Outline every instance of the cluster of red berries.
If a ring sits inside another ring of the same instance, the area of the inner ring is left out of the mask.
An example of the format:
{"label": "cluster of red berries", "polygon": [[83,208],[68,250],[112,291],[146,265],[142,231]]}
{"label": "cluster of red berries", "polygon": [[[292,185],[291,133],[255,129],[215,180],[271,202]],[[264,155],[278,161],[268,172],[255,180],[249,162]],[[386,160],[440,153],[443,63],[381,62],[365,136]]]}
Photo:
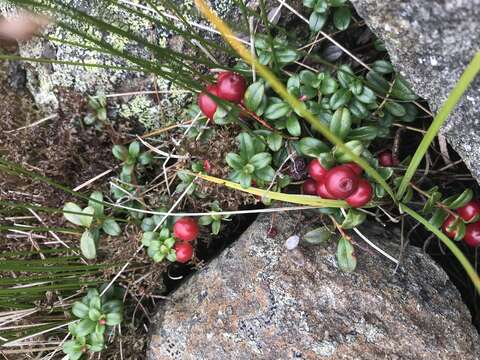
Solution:
{"label": "cluster of red berries", "polygon": [[468,246],[472,247],[476,247],[480,246],[480,221],[478,221],[480,218],[480,200],[472,200],[464,206],[459,208],[456,210],[461,219],[457,219],[455,216],[451,215],[444,221],[442,228],[445,234],[454,240],[457,236],[458,227],[454,226],[454,221],[463,221],[467,223],[463,240]]}
{"label": "cluster of red berries", "polygon": [[193,248],[190,242],[194,241],[198,237],[199,233],[199,227],[197,223],[194,219],[187,217],[183,217],[176,221],[173,227],[173,234],[176,239],[181,240],[176,242],[174,248],[176,252],[176,261],[182,263],[186,263],[192,259],[193,255]]}
{"label": "cluster of red berries", "polygon": [[303,193],[310,195],[317,195],[323,198],[332,199],[345,199],[349,205],[356,208],[361,207],[368,203],[372,199],[373,193],[373,189],[369,182],[365,179],[361,177],[363,169],[355,163],[352,162],[336,166],[328,170],[322,166],[318,159],[313,159],[308,166],[308,173],[310,178],[305,181],[303,185]]}
{"label": "cluster of red berries", "polygon": [[217,104],[215,100],[207,94],[211,94],[220,98],[237,104],[242,102],[247,87],[246,80],[241,75],[230,72],[223,72],[218,75],[216,84],[208,85],[204,91],[198,96],[198,104],[202,112],[207,118],[212,119],[214,116],[217,109]]}

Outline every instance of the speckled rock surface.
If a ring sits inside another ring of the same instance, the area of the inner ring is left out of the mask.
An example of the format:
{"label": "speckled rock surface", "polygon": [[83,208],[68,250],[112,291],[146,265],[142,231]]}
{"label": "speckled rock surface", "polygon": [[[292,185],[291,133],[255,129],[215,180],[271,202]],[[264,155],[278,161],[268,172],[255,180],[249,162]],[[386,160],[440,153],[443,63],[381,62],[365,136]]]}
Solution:
{"label": "speckled rock surface", "polygon": [[[428,101],[432,110],[436,112],[445,100],[469,62],[480,48],[480,0],[446,0],[438,1],[410,0],[352,0],[353,5],[369,26],[384,42],[394,65],[409,82],[416,93]],[[475,177],[480,181],[480,76],[475,81],[442,130],[450,143],[466,162]]]}
{"label": "speckled rock surface", "polygon": [[[154,90],[154,80],[160,93],[160,100],[159,104],[154,95],[145,95],[117,98],[112,98],[110,102],[115,104],[115,112],[122,117],[136,118],[148,129],[154,128],[171,121],[176,121],[177,117],[192,97],[177,85],[149,74],[137,73],[126,70],[113,70],[100,68],[72,66],[60,64],[47,64],[29,63],[24,65],[27,77],[27,87],[40,107],[49,111],[56,110],[59,102],[57,90],[62,87],[81,93],[94,94],[98,92],[111,93]],[[183,52],[183,41],[165,29],[153,28],[151,22],[113,4],[116,2],[107,2],[99,0],[68,0],[66,3],[87,12],[92,16],[103,17],[107,14],[110,23],[126,28],[146,39],[161,46],[168,46]],[[109,56],[93,50],[85,49],[59,42],[38,39],[20,44],[20,55],[27,57],[40,57],[58,60],[122,66],[126,65],[122,59]],[[146,50],[135,46],[116,35],[102,35],[95,29],[86,25],[81,29],[92,35],[101,37],[111,45],[120,50],[132,51],[141,56],[148,56]],[[211,5],[220,16],[231,20],[240,16],[233,5],[235,0],[212,0]],[[51,26],[46,30],[47,35],[65,41],[85,43],[80,37],[56,26]],[[193,6],[193,1],[173,0],[179,5],[178,9],[189,19],[202,22]],[[0,1],[0,13],[10,16],[15,13],[11,7]]]}
{"label": "speckled rock surface", "polygon": [[[185,359],[370,359],[479,359],[480,347],[478,334],[471,324],[470,314],[444,272],[427,256],[417,249],[408,249],[403,267],[394,276],[392,263],[374,253],[367,253],[357,247],[358,267],[355,273],[342,273],[337,269],[334,244],[316,247],[301,245],[293,250],[287,250],[284,245],[287,238],[296,232],[301,234],[311,228],[312,222],[304,219],[302,213],[283,214],[276,216],[275,224],[279,234],[275,239],[265,238],[271,222],[270,216],[260,216],[233,246],[192,277],[171,295],[171,300],[163,303],[154,319],[148,354],[148,360]],[[376,225],[370,225],[365,232],[369,238],[395,255],[399,252],[394,246],[385,244],[399,235],[387,233]]]}

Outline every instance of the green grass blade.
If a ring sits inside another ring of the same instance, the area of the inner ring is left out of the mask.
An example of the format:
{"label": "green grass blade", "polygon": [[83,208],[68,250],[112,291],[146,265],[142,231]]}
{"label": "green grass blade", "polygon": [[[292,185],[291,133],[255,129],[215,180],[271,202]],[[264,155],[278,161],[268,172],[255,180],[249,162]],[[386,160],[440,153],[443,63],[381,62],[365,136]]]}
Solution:
{"label": "green grass blade", "polygon": [[317,207],[340,208],[346,208],[350,206],[343,200],[337,200],[323,199],[317,196],[301,195],[288,194],[279,192],[269,191],[252,187],[246,189],[241,187],[241,185],[233,182],[215,177],[198,173],[193,173],[191,174],[205,180],[237,190],[259,196],[263,196],[274,200],[303,205],[307,205]]}
{"label": "green grass blade", "polygon": [[145,72],[145,68],[137,67],[119,66],[100,64],[84,62],[69,61],[59,60],[44,58],[36,58],[26,57],[15,55],[6,55],[0,54],[0,60],[5,60],[20,61],[41,63],[56,64],[75,66],[84,67],[109,69],[110,70],[126,71],[141,72]]}
{"label": "green grass blade", "polygon": [[480,70],[480,52],[477,53],[465,70],[457,83],[435,117],[427,132],[424,136],[412,159],[402,180],[397,192],[397,198],[401,199],[407,188],[420,163],[428,149],[441,127],[455,107],[465,92]]}
{"label": "green grass blade", "polygon": [[424,218],[419,214],[405,205],[400,203],[400,209],[412,217],[425,226],[425,228],[438,237],[444,244],[452,253],[460,263],[464,269],[474,285],[478,293],[480,294],[480,279],[478,275],[473,267],[465,256],[459,248],[444,234],[438,229],[431,224],[428,220]]}
{"label": "green grass blade", "polygon": [[381,185],[390,196],[396,201],[395,195],[392,189],[377,171],[365,160],[356,155],[348,148],[344,144],[340,138],[335,135],[310,112],[306,108],[302,102],[288,92],[283,83],[265,66],[261,64],[251,55],[250,51],[243,46],[239,41],[235,39],[234,35],[228,26],[220,19],[215,15],[207,5],[204,0],[196,0],[195,3],[199,9],[204,15],[222,34],[224,38],[249,65],[255,64],[255,68],[262,77],[271,85],[272,89],[286,101],[305,119],[330,142],[335,145],[347,154],[373,178],[377,183]]}

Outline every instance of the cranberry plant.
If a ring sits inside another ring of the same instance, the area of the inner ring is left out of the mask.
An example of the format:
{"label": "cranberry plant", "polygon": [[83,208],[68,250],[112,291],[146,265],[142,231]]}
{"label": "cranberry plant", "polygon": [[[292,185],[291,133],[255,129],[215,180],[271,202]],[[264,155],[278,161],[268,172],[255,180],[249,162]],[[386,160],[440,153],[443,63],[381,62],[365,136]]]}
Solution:
{"label": "cranberry plant", "polygon": [[95,259],[97,252],[97,247],[102,233],[112,236],[119,236],[122,230],[115,219],[104,214],[103,196],[101,192],[96,191],[91,194],[88,204],[88,206],[82,209],[80,206],[72,202],[67,202],[64,207],[63,210],[64,217],[70,222],[77,226],[81,226],[84,230],[80,240],[80,248],[83,255],[88,259]]}
{"label": "cranberry plant", "polygon": [[63,346],[63,350],[68,356],[69,360],[76,360],[86,356],[91,356],[91,354],[101,352],[105,347],[105,341],[104,337],[112,326],[120,325],[123,319],[123,302],[116,297],[115,290],[108,291],[102,296],[97,289],[89,289],[86,296],[73,304],[72,311],[73,315],[79,319],[69,325],[69,332],[73,339],[65,342]]}

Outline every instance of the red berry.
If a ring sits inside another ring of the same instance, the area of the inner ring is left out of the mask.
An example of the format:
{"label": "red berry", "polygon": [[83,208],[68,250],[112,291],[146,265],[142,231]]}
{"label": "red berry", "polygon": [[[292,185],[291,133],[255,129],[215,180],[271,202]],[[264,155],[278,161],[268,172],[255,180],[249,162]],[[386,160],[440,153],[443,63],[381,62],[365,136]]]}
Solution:
{"label": "red berry", "polygon": [[325,176],[325,180],[324,180],[326,188],[333,197],[337,199],[344,199],[348,197],[354,193],[357,189],[359,181],[358,177],[349,166],[340,165],[342,166],[337,166],[329,170]]}
{"label": "red berry", "polygon": [[307,169],[308,173],[311,178],[316,181],[319,182],[323,181],[323,180],[325,176],[328,171],[327,169],[323,167],[318,159],[315,159],[309,162]]}
{"label": "red berry", "polygon": [[384,167],[390,167],[397,164],[393,158],[393,155],[391,151],[389,150],[385,150],[378,154],[378,160],[380,165]]}
{"label": "red berry", "polygon": [[106,324],[106,320],[105,319],[101,319],[98,321],[99,325],[105,325]]}
{"label": "red berry", "polygon": [[457,228],[449,230],[449,228],[457,218],[451,215],[444,221],[444,222],[442,225],[442,229],[443,231],[449,238],[454,239],[457,235]]}
{"label": "red berry", "polygon": [[209,161],[210,160],[204,160],[203,165],[204,170],[208,173],[212,172],[211,171],[211,165]]}
{"label": "red berry", "polygon": [[219,73],[218,72],[217,79],[217,84],[220,81],[224,80],[223,79],[231,74],[229,71],[223,71]]}
{"label": "red berry", "polygon": [[468,246],[472,247],[476,247],[480,246],[480,222],[475,222],[477,223],[468,224],[466,228],[465,235],[463,239],[463,240]]}
{"label": "red berry", "polygon": [[319,182],[318,184],[317,182],[316,194],[322,198],[329,199],[334,199],[334,195],[330,194],[326,187],[324,182]]}
{"label": "red berry", "polygon": [[197,223],[194,219],[187,217],[183,217],[176,221],[173,227],[174,237],[180,240],[187,241],[192,241],[196,239],[199,234],[199,228]]}
{"label": "red berry", "polygon": [[240,103],[244,96],[247,87],[245,79],[241,75],[234,73],[229,72],[229,73],[220,76],[217,83],[218,91],[218,96],[223,99],[229,101],[236,103]]}
{"label": "red berry", "polygon": [[207,94],[212,94],[218,97],[218,89],[217,85],[208,85],[204,91],[198,96],[198,104],[202,112],[207,118],[212,119],[214,116],[217,109],[217,104],[214,99]]}
{"label": "red berry", "polygon": [[373,190],[371,184],[365,179],[359,179],[357,190],[353,194],[346,198],[346,202],[351,206],[355,208],[361,207],[367,204],[372,198],[373,194]]}
{"label": "red berry", "polygon": [[185,243],[181,242],[182,243],[176,243],[174,247],[176,254],[176,261],[182,263],[186,263],[191,260],[191,259],[193,255],[193,248],[189,243]]}
{"label": "red berry", "polygon": [[480,201],[478,200],[472,200],[464,206],[457,209],[458,214],[467,222],[471,222],[471,221],[476,219],[480,214]]}
{"label": "red berry", "polygon": [[347,166],[351,168],[355,174],[359,176],[362,175],[363,171],[363,170],[359,165],[354,162],[349,162],[342,165]]}
{"label": "red berry", "polygon": [[317,183],[312,179],[307,179],[304,183],[302,189],[303,187],[303,193],[309,195],[316,195],[317,193],[316,189],[317,187]]}

